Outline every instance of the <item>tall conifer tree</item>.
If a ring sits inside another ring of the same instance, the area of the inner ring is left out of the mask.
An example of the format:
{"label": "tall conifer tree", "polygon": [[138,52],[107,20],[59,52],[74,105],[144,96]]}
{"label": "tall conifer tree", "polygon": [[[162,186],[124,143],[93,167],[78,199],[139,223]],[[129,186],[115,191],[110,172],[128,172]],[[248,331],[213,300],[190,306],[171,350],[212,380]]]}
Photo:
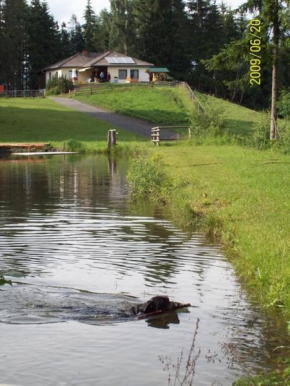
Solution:
{"label": "tall conifer tree", "polygon": [[1,0],[0,29],[1,38],[0,51],[0,83],[5,84],[8,89],[23,89],[25,82],[25,71],[27,48],[27,36],[25,26],[27,18],[27,5],[25,0],[13,0],[5,1]]}
{"label": "tall conifer tree", "polygon": [[31,89],[38,88],[39,83],[38,80],[38,75],[41,70],[49,64],[51,64],[61,59],[59,50],[60,44],[60,38],[57,24],[49,13],[47,2],[41,2],[38,0],[32,0],[29,10],[29,20],[28,24],[29,44],[29,85]]}
{"label": "tall conifer tree", "polygon": [[111,0],[111,15],[109,20],[110,24],[110,36],[109,41],[110,49],[118,51],[125,54],[134,55],[135,51],[135,21],[133,13],[133,0]]}
{"label": "tall conifer tree", "polygon": [[61,55],[65,58],[70,56],[74,54],[75,52],[75,50],[71,43],[70,34],[67,29],[66,25],[67,24],[63,22],[61,26],[60,35],[60,45]]}
{"label": "tall conifer tree", "polygon": [[83,51],[85,47],[85,43],[82,31],[82,28],[80,24],[77,19],[76,15],[72,15],[71,19],[69,23],[69,30],[70,30],[69,34],[70,42],[72,49],[72,54]]}
{"label": "tall conifer tree", "polygon": [[110,46],[110,34],[111,18],[111,14],[106,10],[102,10],[98,18],[99,31],[98,38],[100,50],[103,51],[109,50]]}
{"label": "tall conifer tree", "polygon": [[184,8],[184,4],[182,0],[136,0],[134,6],[134,11],[136,19],[137,51],[138,56],[157,65],[168,66],[175,76],[179,78],[184,78],[189,67],[189,59],[187,45],[187,18]]}
{"label": "tall conifer tree", "polygon": [[94,51],[98,51],[99,47],[98,46],[98,29],[96,17],[95,13],[91,5],[91,1],[89,0],[87,2],[87,3],[84,15],[85,22],[83,26],[83,30],[84,42],[85,50],[93,52]]}

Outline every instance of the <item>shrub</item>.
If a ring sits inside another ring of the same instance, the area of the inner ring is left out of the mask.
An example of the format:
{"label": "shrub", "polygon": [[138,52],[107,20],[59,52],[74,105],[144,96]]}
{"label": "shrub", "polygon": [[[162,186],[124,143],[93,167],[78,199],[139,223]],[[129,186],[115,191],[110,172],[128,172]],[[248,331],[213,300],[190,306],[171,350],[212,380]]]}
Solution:
{"label": "shrub", "polygon": [[279,100],[277,104],[277,108],[280,116],[281,115],[284,118],[290,118],[290,91],[289,89],[287,90],[283,90],[281,93]]}
{"label": "shrub", "polygon": [[168,178],[164,172],[164,165],[161,160],[160,156],[154,156],[148,157],[138,157],[134,159],[131,163],[130,168],[128,174],[128,180],[131,191],[133,195],[138,196],[150,196],[150,198],[157,199],[162,196],[162,192],[168,188],[170,184]]}
{"label": "shrub", "polygon": [[64,76],[58,77],[55,76],[48,82],[46,88],[48,96],[49,95],[56,95],[68,93],[71,90],[73,90],[73,84],[72,80],[65,77]]}
{"label": "shrub", "polygon": [[254,130],[252,138],[253,144],[253,146],[259,149],[264,149],[270,146],[270,119],[271,121],[270,113],[267,111],[260,113],[257,121],[254,125]]}
{"label": "shrub", "polygon": [[290,150],[290,122],[285,120],[286,121],[280,122],[279,121],[278,127],[280,139],[279,147],[285,154],[289,154]]}
{"label": "shrub", "polygon": [[85,145],[81,142],[74,139],[71,139],[67,141],[65,145],[66,149],[66,150],[76,152],[84,152],[85,150]]}
{"label": "shrub", "polygon": [[189,112],[189,118],[193,128],[193,132],[196,137],[202,137],[210,135],[213,136],[218,136],[223,134],[224,122],[225,122],[224,117],[224,111],[219,107],[214,106],[211,102],[207,101],[205,105],[204,111],[202,111],[196,104],[193,110]]}

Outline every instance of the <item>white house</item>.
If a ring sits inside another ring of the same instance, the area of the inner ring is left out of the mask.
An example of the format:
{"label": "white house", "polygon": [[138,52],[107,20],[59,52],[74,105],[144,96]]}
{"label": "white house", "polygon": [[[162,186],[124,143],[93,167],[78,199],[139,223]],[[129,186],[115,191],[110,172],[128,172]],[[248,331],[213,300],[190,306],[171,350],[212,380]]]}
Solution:
{"label": "white house", "polygon": [[149,82],[150,78],[148,69],[154,66],[153,64],[113,51],[108,51],[103,53],[99,53],[83,51],[59,62],[51,65],[43,69],[43,73],[45,73],[45,83],[46,83],[55,76],[59,77],[62,76],[72,79],[75,84],[80,84],[84,83],[106,81],[122,83],[129,82]]}

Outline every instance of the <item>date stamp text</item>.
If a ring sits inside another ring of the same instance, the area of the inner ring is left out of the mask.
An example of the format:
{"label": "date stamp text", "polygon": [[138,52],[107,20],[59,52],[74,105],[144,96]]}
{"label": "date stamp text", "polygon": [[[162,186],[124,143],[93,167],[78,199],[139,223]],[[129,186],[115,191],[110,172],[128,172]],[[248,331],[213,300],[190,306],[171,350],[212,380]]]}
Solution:
{"label": "date stamp text", "polygon": [[259,85],[261,84],[261,57],[260,53],[261,49],[261,35],[260,37],[261,29],[261,21],[258,19],[252,19],[250,22],[250,28],[249,26],[251,38],[250,43],[250,85],[252,86],[256,84]]}

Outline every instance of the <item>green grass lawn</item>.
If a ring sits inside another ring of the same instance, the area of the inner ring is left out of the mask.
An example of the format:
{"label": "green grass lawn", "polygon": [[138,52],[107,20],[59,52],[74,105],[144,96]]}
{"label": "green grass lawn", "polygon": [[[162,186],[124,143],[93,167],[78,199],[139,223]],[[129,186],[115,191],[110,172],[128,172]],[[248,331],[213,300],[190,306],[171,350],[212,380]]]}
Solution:
{"label": "green grass lawn", "polygon": [[113,129],[117,129],[119,134],[118,138],[123,141],[134,141],[141,138],[128,131],[116,127],[100,120],[93,118],[88,115],[71,110],[61,106],[49,99],[27,99],[29,98],[5,99],[0,99],[0,142],[50,142],[56,146],[62,146],[65,141],[72,139],[85,142],[88,147],[95,147],[97,142],[102,142],[105,144],[108,130]]}

